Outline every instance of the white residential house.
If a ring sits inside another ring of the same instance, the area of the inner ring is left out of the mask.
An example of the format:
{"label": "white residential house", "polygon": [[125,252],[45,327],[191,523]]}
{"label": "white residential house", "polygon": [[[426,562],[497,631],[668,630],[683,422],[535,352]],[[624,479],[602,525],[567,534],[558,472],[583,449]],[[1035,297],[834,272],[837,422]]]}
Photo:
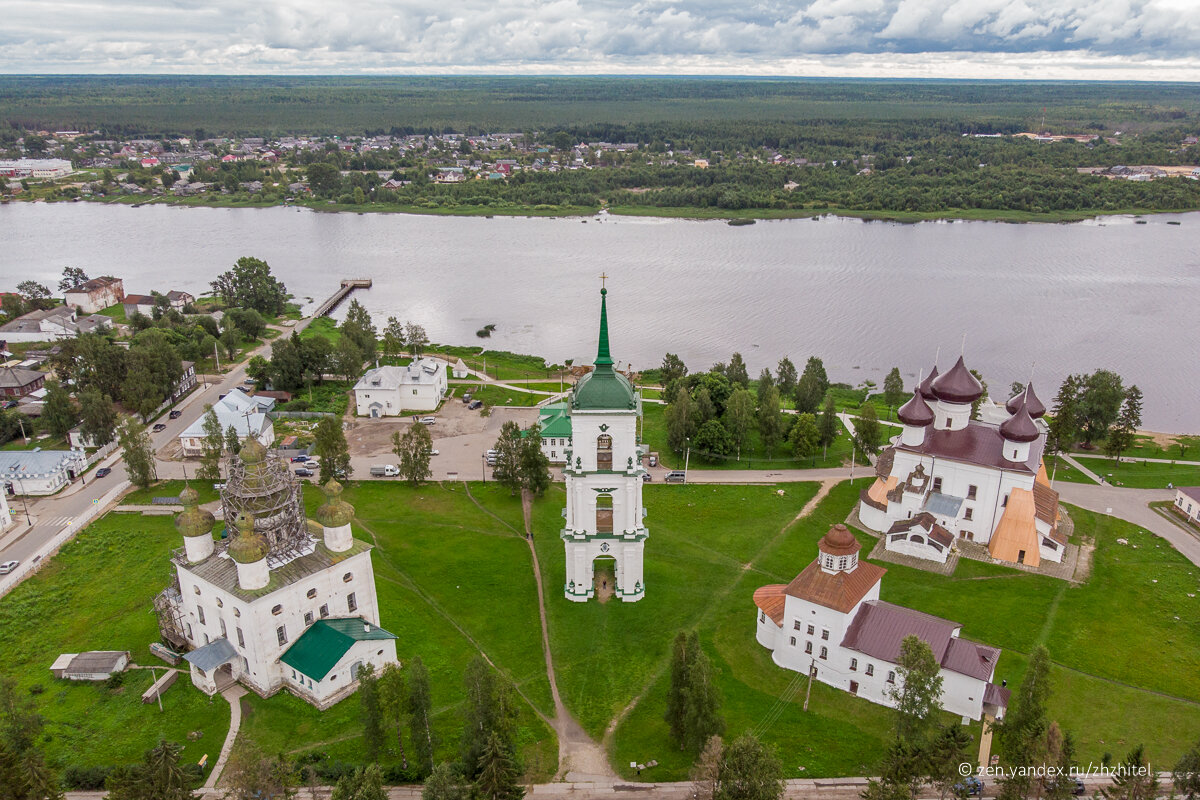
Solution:
{"label": "white residential house", "polygon": [[[642,412],[639,396],[628,379],[614,369],[609,347],[606,305],[606,289],[602,289],[599,341],[595,367],[575,385],[568,404],[569,443],[565,456],[566,507],[561,535],[565,548],[564,596],[570,601],[585,602],[603,591],[626,602],[637,602],[645,597],[644,546],[649,534],[644,522],[642,449],[637,437],[638,420]],[[609,567],[615,585],[607,586]]]}
{"label": "white residential house", "polygon": [[807,674],[828,685],[884,706],[895,707],[893,692],[902,682],[897,663],[903,638],[913,634],[928,644],[939,664],[944,689],[939,702],[946,711],[975,720],[1004,718],[1010,691],[992,682],[1001,650],[960,638],[961,624],[879,600],[884,568],[859,560],[860,544],[845,524],[834,525],[818,543],[818,556],[791,583],[762,586],[753,595],[757,613],[756,640],[772,652],[772,660],[781,667]]}
{"label": "white residential house", "polygon": [[1200,487],[1177,487],[1174,504],[1177,509],[1192,522],[1200,524]]}
{"label": "white residential house", "polygon": [[125,315],[128,318],[138,314],[152,318],[155,305],[155,299],[152,295],[132,294],[127,294],[122,302]]}
{"label": "white residential house", "polygon": [[0,339],[12,342],[30,342],[51,341],[76,337],[82,333],[90,333],[111,329],[112,321],[109,317],[99,314],[79,315],[73,307],[65,305],[30,312],[0,327]]}
{"label": "white residential house", "polygon": [[[211,696],[236,681],[265,698],[283,689],[324,710],[357,690],[359,671],[368,663],[377,670],[397,661],[395,636],[379,627],[380,618],[369,545],[352,537],[353,508],[340,499],[341,487],[333,481],[325,486],[326,502],[316,513],[318,524],[305,519],[298,483],[286,464],[253,439],[248,439],[233,463],[222,496],[226,518],[235,517],[237,529],[224,542],[213,541],[214,515],[199,509],[196,490],[187,489],[180,495],[186,509],[175,520],[185,545],[173,554],[173,582],[155,600],[162,637],[174,646],[185,650],[193,684]],[[269,516],[253,517],[245,506],[270,506]]]}
{"label": "white residential house", "polygon": [[[211,407],[224,433],[232,426],[240,440],[250,436],[268,448],[275,440],[273,424],[267,412],[272,410],[276,402],[274,398],[251,396],[238,389],[233,389]],[[178,437],[184,457],[197,457],[203,454],[204,420],[208,412],[206,408]],[[193,366],[192,383],[193,387],[195,382]]]}
{"label": "white residential house", "polygon": [[1042,459],[1046,440],[1045,407],[1029,385],[1003,406],[983,401],[979,420],[971,420],[971,405],[982,397],[983,389],[960,358],[949,372],[938,376],[936,366],[898,413],[903,430],[877,458],[875,482],[860,494],[859,518],[866,527],[884,535],[887,549],[944,564],[956,540],[985,544],[992,558],[1036,567],[1044,560],[1061,563],[1069,542],[1058,526],[1058,493],[1051,488]]}
{"label": "white residential house", "polygon": [[122,302],[125,296],[122,279],[108,276],[91,279],[67,291],[65,295],[66,305],[73,307],[85,314],[93,314],[104,309]]}
{"label": "white residential house", "polygon": [[[567,452],[571,445],[571,420],[568,404],[566,401],[548,404],[539,409],[538,423],[541,436],[541,449],[551,464],[565,464],[567,460]],[[526,430],[522,429],[522,436],[526,436]]]}
{"label": "white residential house", "polygon": [[82,449],[67,450],[19,451],[0,451],[0,488],[9,495],[48,495],[56,493],[86,469],[86,455]]}
{"label": "white residential house", "polygon": [[423,357],[406,366],[383,366],[368,370],[354,387],[357,415],[371,417],[397,416],[403,412],[436,410],[447,392],[446,364],[438,359]]}

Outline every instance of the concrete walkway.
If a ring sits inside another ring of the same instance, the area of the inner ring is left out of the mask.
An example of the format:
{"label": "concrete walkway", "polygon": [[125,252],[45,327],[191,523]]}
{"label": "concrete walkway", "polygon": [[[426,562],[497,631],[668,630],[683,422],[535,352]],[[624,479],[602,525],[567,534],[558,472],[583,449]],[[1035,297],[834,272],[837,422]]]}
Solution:
{"label": "concrete walkway", "polygon": [[[1151,458],[1124,456],[1118,460],[1122,463],[1153,463],[1186,466],[1200,466],[1200,461],[1190,461],[1171,459]],[[1096,453],[1070,453],[1072,457],[1079,458],[1092,459],[1113,460],[1109,456]]]}
{"label": "concrete walkway", "polygon": [[1096,473],[1084,466],[1071,455],[1064,453],[1059,453],[1060,457],[1068,464],[1081,472],[1091,480],[1098,484],[1104,483],[1100,476]]}
{"label": "concrete walkway", "polygon": [[206,792],[215,788],[232,750],[240,728],[241,717],[240,700],[247,692],[240,684],[234,684],[221,692],[222,696],[226,699],[230,706],[231,716],[229,729],[216,763],[203,787]]}
{"label": "concrete walkway", "polygon": [[1108,484],[1096,485],[1062,482],[1057,482],[1056,488],[1062,501],[1096,512],[1118,517],[1141,527],[1163,538],[1194,564],[1200,567],[1200,538],[1192,534],[1156,513],[1149,506],[1149,502],[1174,500],[1174,492],[1166,489],[1138,489],[1114,487]]}

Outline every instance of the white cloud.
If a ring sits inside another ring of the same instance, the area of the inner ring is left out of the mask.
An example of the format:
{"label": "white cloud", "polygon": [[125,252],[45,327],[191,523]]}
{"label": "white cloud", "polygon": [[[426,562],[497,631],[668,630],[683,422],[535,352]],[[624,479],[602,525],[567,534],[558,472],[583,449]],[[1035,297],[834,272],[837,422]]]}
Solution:
{"label": "white cloud", "polygon": [[280,0],[257,3],[209,0],[203,4],[181,0],[0,0],[0,70],[11,72],[278,72],[282,73],[627,72],[653,71],[809,74],[893,74],[945,70],[941,77],[967,76],[976,64],[983,77],[1022,77],[1034,63],[1045,77],[1084,77],[1088,72],[1195,81],[1200,41],[1200,15],[1194,14],[1195,0],[819,0],[731,0],[525,0]]}

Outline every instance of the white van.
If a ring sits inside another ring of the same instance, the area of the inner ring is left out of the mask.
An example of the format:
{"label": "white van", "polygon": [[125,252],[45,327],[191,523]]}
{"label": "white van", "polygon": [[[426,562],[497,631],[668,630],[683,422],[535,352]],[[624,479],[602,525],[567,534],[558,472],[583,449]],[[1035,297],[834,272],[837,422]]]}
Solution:
{"label": "white van", "polygon": [[400,472],[397,465],[386,464],[384,465],[375,465],[370,468],[370,475],[373,477],[394,477],[399,476]]}

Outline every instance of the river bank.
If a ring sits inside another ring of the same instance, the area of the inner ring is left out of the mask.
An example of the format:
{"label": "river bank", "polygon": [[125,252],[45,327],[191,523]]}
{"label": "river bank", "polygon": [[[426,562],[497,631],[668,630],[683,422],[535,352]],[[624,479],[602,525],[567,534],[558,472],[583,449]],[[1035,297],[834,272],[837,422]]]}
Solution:
{"label": "river bank", "polygon": [[521,206],[478,206],[472,205],[426,206],[377,203],[349,204],[317,200],[280,202],[205,196],[189,198],[126,196],[52,200],[44,198],[12,198],[13,202],[43,202],[51,204],[69,204],[73,202],[134,206],[157,205],[176,207],[217,208],[303,208],[322,213],[387,214],[465,217],[592,217],[602,213],[620,216],[697,220],[772,220],[832,217],[873,221],[907,223],[951,221],[1064,224],[1107,217],[1128,216],[1136,217],[1187,213],[1199,210],[1194,208],[1168,209],[1143,209],[1137,208],[1076,210],[1039,213],[999,209],[949,209],[937,212],[920,212],[893,210],[868,210],[831,207],[816,207],[801,209],[775,209],[765,208],[731,209],[691,207],[627,206],[565,206],[553,205]]}

